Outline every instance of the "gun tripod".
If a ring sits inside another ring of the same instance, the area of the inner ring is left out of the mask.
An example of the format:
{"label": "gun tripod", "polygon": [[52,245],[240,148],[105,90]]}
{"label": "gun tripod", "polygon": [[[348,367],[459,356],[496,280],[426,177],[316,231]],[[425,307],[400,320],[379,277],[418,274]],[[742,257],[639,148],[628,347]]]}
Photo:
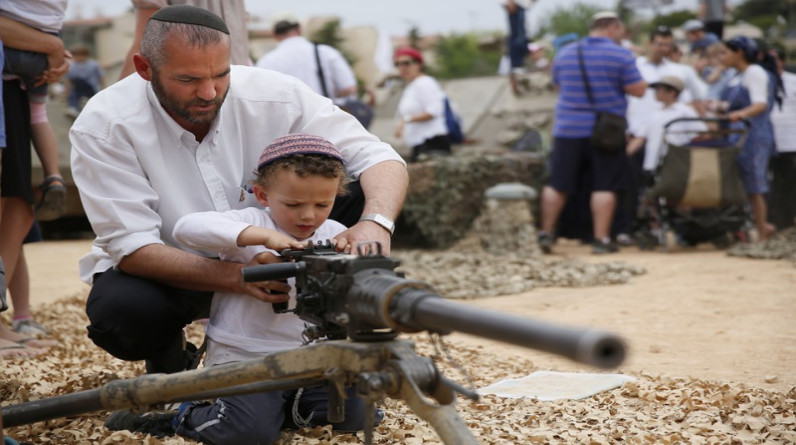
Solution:
{"label": "gun tripod", "polygon": [[445,378],[430,359],[417,355],[412,341],[397,339],[389,341],[367,343],[342,340],[321,342],[301,348],[269,354],[262,358],[171,374],[151,374],[132,379],[112,381],[99,388],[3,407],[3,425],[9,427],[101,410],[129,409],[163,403],[197,400],[239,394],[329,384],[329,423],[335,423],[344,420],[343,399],[344,386],[355,385],[358,395],[367,402],[365,425],[365,443],[372,443],[375,406],[376,402],[386,396],[404,400],[412,410],[434,428],[446,444],[474,444],[478,442],[458,414],[454,406],[457,392],[476,400],[479,395]]}

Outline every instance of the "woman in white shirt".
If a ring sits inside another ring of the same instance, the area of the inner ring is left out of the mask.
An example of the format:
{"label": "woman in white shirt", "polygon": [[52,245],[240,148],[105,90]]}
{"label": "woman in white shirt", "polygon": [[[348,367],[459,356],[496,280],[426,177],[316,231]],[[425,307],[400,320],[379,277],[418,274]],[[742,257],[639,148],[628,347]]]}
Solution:
{"label": "woman in white shirt", "polygon": [[743,119],[749,122],[748,136],[737,158],[739,169],[754,215],[754,222],[761,240],[767,239],[775,230],[773,226],[767,222],[767,206],[764,196],[769,190],[767,175],[768,163],[774,150],[773,127],[770,118],[776,92],[776,78],[757,63],[759,50],[755,41],[747,37],[738,36],[724,42],[724,46],[720,58],[722,65],[737,69],[738,75],[729,81],[727,87],[722,93],[723,106],[727,119],[736,124]]}
{"label": "woman in white shirt", "polygon": [[396,50],[393,57],[395,65],[401,77],[407,84],[400,101],[398,111],[400,119],[395,132],[395,137],[402,137],[408,146],[412,148],[411,161],[417,161],[426,156],[451,155],[451,146],[445,121],[444,106],[445,93],[435,79],[423,73],[423,58],[421,53],[413,48],[406,47]]}

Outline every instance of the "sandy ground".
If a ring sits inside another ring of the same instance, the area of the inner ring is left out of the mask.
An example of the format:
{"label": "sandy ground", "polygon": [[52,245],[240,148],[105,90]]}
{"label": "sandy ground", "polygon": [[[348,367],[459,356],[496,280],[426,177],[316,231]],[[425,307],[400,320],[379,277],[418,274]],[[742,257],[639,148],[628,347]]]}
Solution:
{"label": "sandy ground", "polygon": [[[644,267],[648,273],[632,278],[629,284],[580,288],[542,288],[521,294],[468,301],[472,305],[558,323],[602,328],[620,334],[628,343],[629,357],[617,372],[645,373],[654,376],[685,377],[745,384],[752,387],[785,392],[796,385],[796,265],[787,261],[756,260],[732,257],[709,247],[679,252],[642,252],[629,247],[616,255],[595,257],[585,247],[566,242],[557,246],[555,257],[577,258],[586,261],[623,261]],[[32,279],[32,304],[36,307],[62,298],[84,294],[89,287],[78,280],[77,259],[89,250],[89,241],[50,241],[25,246]],[[588,367],[548,354],[460,334],[450,336],[453,344],[486,346],[489,351],[501,356],[528,359],[538,368],[565,371],[589,371]]]}

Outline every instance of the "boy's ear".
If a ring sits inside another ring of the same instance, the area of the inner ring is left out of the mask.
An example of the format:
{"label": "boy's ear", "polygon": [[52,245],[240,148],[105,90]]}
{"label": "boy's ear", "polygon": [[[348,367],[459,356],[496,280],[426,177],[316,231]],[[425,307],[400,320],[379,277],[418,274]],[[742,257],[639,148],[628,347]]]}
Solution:
{"label": "boy's ear", "polygon": [[259,203],[266,208],[268,205],[268,199],[266,190],[259,184],[255,184],[253,187],[254,194]]}

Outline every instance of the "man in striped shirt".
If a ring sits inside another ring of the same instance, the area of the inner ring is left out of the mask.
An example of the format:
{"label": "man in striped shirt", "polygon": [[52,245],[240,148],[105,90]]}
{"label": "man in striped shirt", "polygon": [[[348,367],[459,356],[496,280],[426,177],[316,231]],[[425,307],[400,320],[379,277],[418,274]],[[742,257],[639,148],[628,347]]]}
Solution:
{"label": "man in striped shirt", "polygon": [[[539,244],[544,252],[551,253],[553,242],[552,234],[568,196],[584,186],[592,191],[590,205],[593,219],[594,253],[608,253],[617,251],[609,236],[616,203],[616,192],[624,188],[628,166],[626,153],[623,149],[613,153],[600,152],[589,144],[597,110],[625,116],[627,105],[626,94],[641,98],[648,86],[638,71],[633,53],[619,45],[626,27],[613,12],[599,12],[593,18],[588,37],[563,48],[555,58],[553,66],[553,81],[560,91],[555,111],[555,121],[553,130],[554,142],[550,158],[550,178],[542,193],[542,229],[539,233]],[[587,75],[594,104],[588,99],[583,72]],[[582,184],[583,178],[588,176],[591,171],[591,184]],[[579,45],[583,56],[582,70],[578,53]]]}

